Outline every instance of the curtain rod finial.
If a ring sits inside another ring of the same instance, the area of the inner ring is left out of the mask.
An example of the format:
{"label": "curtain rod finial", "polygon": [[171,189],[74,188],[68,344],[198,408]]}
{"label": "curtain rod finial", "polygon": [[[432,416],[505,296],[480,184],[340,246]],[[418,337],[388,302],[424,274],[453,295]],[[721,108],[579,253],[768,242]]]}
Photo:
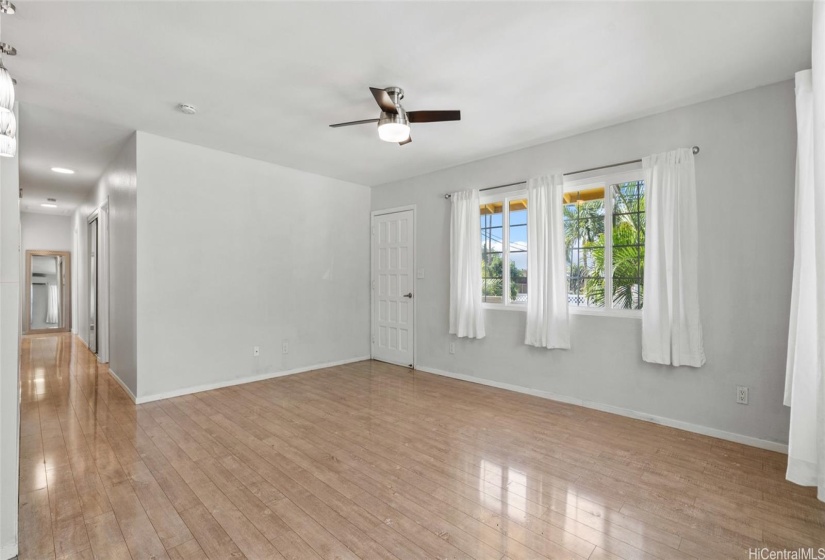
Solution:
{"label": "curtain rod finial", "polygon": [[700,152],[700,148],[697,146],[693,146],[692,149],[692,153],[695,155],[699,153]]}

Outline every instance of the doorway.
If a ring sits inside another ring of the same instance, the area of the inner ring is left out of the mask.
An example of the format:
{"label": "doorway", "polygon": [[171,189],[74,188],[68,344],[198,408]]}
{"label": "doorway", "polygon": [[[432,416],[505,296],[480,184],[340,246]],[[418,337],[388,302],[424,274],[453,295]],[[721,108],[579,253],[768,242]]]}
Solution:
{"label": "doorway", "polygon": [[372,288],[371,353],[373,359],[410,367],[414,367],[415,308],[414,304],[415,278],[415,220],[414,207],[373,213],[372,219],[371,284]]}
{"label": "doorway", "polygon": [[97,354],[98,339],[97,335],[98,311],[98,218],[96,213],[88,222],[89,262],[89,317],[88,344],[89,348],[93,353]]}
{"label": "doorway", "polygon": [[27,250],[26,255],[26,272],[25,309],[23,314],[24,334],[39,334],[65,332],[71,330],[71,256],[69,252],[37,250]]}

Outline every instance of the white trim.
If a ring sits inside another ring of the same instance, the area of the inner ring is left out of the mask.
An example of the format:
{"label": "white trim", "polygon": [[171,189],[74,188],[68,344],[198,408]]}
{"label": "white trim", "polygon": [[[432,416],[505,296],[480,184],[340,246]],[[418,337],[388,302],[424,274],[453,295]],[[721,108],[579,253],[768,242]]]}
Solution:
{"label": "white trim", "polygon": [[358,357],[311,365],[282,371],[267,373],[247,378],[235,379],[208,384],[187,388],[179,389],[167,392],[138,397],[135,401],[136,404],[142,404],[165,399],[207,391],[232,386],[239,385],[316,370],[364,361],[370,360],[370,356],[360,356]]}
{"label": "white trim", "polygon": [[498,303],[482,302],[482,309],[488,310],[501,311],[510,311],[525,312],[527,311],[527,307],[526,303],[509,303],[511,304]]}
{"label": "white trim", "polygon": [[629,182],[641,179],[632,177],[640,177],[644,172],[640,162],[628,164],[615,168],[611,171],[599,170],[586,174],[576,174],[581,176],[577,179],[564,179],[563,184],[564,192],[580,190],[584,187],[594,187],[601,186],[606,187],[610,185],[622,182]]}
{"label": "white trim", "polygon": [[[628,318],[641,320],[642,316],[642,310],[635,310],[612,308],[613,309],[596,308],[570,305],[568,308],[570,315],[583,315],[612,318]],[[511,303],[507,305],[496,303],[488,303],[482,302],[482,308],[486,310],[499,311],[508,311],[526,312],[527,308],[526,304],[518,303]]]}
{"label": "white trim", "polygon": [[110,252],[110,224],[109,201],[108,195],[98,209],[98,222],[99,226],[98,245],[98,276],[99,280],[98,291],[98,309],[97,326],[98,358],[101,363],[106,363],[110,361],[109,349],[110,327],[110,268],[109,264]]}
{"label": "white trim", "polygon": [[[412,367],[416,367],[418,333],[417,308],[418,291],[417,286],[418,277],[417,258],[418,235],[417,218],[417,204],[396,207],[371,211],[370,228],[370,332],[370,355],[368,359],[374,359],[373,350],[375,337],[374,324],[374,280],[373,276],[374,268],[374,257],[373,253],[375,218],[384,215],[409,211],[413,212],[413,268],[412,272],[413,308],[413,341],[412,348],[413,354]],[[405,368],[410,364],[403,364]]]}
{"label": "white trim", "polygon": [[[480,194],[479,199],[480,204],[485,204],[499,202],[506,202],[505,199],[516,198],[528,198],[528,192],[526,187],[520,186],[517,189],[514,185],[511,189],[503,190],[505,189],[498,190],[494,193],[484,194]],[[526,182],[518,184],[521,185],[526,185]]]}
{"label": "white trim", "polygon": [[371,211],[371,219],[377,216],[389,214],[402,212],[410,210],[416,211],[416,203],[411,205],[407,205],[396,207]]}
{"label": "white trim", "polygon": [[780,453],[787,454],[788,450],[787,444],[765,440],[659,416],[614,406],[557,394],[545,391],[481,378],[468,375],[449,372],[435,368],[420,366],[416,370],[424,372],[469,382],[498,388],[601,411],[695,433]]}
{"label": "white trim", "polygon": [[124,390],[133,402],[137,403],[137,400],[134,394],[131,390],[119,376],[110,368],[108,368],[108,372],[115,380]]}
{"label": "white trim", "polygon": [[642,311],[640,310],[613,308],[609,309],[570,305],[568,308],[570,315],[583,315],[603,317],[614,318],[629,318],[641,320],[642,316]]}
{"label": "white trim", "polygon": [[12,559],[17,557],[19,551],[17,543],[13,543],[5,546],[0,551],[0,558],[3,560],[7,560]]}

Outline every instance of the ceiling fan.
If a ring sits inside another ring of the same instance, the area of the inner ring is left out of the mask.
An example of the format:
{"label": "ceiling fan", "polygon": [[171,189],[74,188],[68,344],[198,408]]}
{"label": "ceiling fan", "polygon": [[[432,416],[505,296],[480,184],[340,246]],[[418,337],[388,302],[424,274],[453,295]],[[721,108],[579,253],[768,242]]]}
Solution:
{"label": "ceiling fan", "polygon": [[389,142],[397,142],[400,146],[411,142],[410,123],[423,123],[461,120],[460,111],[456,110],[414,111],[405,111],[400,102],[404,97],[404,91],[398,87],[390,87],[382,89],[370,87],[371,92],[381,110],[380,118],[353,121],[329,125],[333,128],[371,123],[378,123],[378,132],[380,139]]}

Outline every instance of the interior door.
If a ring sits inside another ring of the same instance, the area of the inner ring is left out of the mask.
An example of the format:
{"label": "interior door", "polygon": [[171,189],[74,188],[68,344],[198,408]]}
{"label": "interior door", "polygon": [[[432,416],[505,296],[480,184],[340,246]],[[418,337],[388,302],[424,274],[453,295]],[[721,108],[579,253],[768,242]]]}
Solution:
{"label": "interior door", "polygon": [[98,246],[98,220],[95,218],[88,223],[89,249],[89,328],[88,338],[89,348],[92,352],[97,353],[97,324],[98,302],[98,264],[97,260]]}
{"label": "interior door", "polygon": [[373,216],[372,228],[372,359],[412,367],[414,363],[414,234],[414,214],[411,210]]}

